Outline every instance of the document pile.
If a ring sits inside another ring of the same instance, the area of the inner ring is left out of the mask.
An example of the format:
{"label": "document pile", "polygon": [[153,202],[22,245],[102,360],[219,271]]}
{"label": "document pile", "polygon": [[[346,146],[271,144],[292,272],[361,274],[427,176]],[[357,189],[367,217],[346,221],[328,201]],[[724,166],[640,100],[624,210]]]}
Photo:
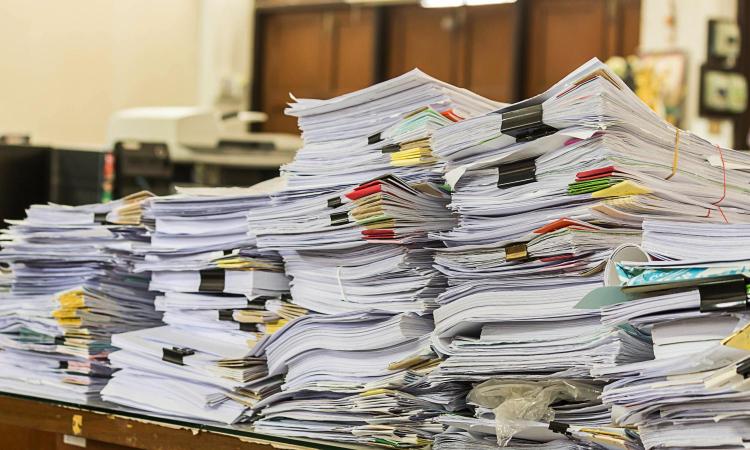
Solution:
{"label": "document pile", "polygon": [[[746,164],[750,155],[719,148],[663,122],[599,61],[592,60],[540,95],[480,117],[469,119],[435,130],[431,142],[434,155],[446,161],[446,181],[454,189],[451,206],[458,215],[459,224],[453,231],[433,234],[442,238],[447,248],[435,250],[437,267],[448,279],[449,288],[437,298],[433,346],[446,360],[430,376],[432,380],[477,382],[495,378],[533,381],[608,379],[607,369],[654,358],[650,330],[633,326],[617,326],[609,310],[575,308],[581,300],[603,284],[605,263],[617,247],[640,243],[644,219],[654,218],[713,224],[747,222],[749,175],[728,169],[731,164]],[[607,424],[582,415],[579,422],[567,423],[563,430],[580,425],[600,431],[588,437],[610,434],[620,448],[633,445],[626,431],[597,428]],[[664,256],[673,236],[653,236]],[[507,420],[495,416],[498,428]]]}
{"label": "document pile", "polygon": [[[646,248],[659,248],[659,257],[675,257],[675,261],[622,261],[614,265],[618,285],[598,289],[582,301],[582,307],[601,306],[607,321],[616,326],[637,327],[652,335],[655,360],[593,370],[595,376],[617,380],[605,387],[602,398],[612,409],[614,421],[623,426],[636,426],[646,448],[712,448],[743,449],[750,441],[750,396],[747,378],[750,373],[750,305],[748,283],[750,272],[750,253],[746,246],[722,257],[714,248],[725,248],[750,232],[749,225],[699,224],[693,227],[681,222],[646,221]],[[678,258],[686,249],[665,247],[666,242],[690,242],[691,252],[703,252],[703,258]]]}
{"label": "document pile", "polygon": [[11,227],[3,232],[0,261],[7,263],[12,271],[0,295],[0,383],[0,389],[79,402],[99,393],[112,371],[107,357],[113,349],[110,340],[110,335],[159,324],[160,314],[154,311],[153,297],[148,291],[149,274],[134,274],[134,265],[140,258],[133,253],[135,247],[147,239],[144,228],[137,225],[141,203],[151,194],[140,193],[115,202],[77,207],[54,205],[33,205],[27,211],[27,219],[9,222]]}
{"label": "document pile", "polygon": [[400,76],[372,86],[327,100],[309,99],[294,99],[286,113],[297,118],[304,142],[294,161],[286,165],[282,170],[289,175],[290,188],[295,190],[349,187],[391,173],[400,176],[408,182],[427,179],[440,180],[440,174],[433,172],[435,161],[428,140],[433,131],[463,118],[476,116],[498,108],[501,104],[488,100],[465,89],[458,88],[431,77],[416,69]]}
{"label": "document pile", "polygon": [[[666,137],[667,125],[646,124],[640,137],[633,137],[630,123],[644,120],[628,111],[646,110],[642,115],[649,118],[648,108],[600,63],[592,60],[541,95],[482,116],[447,126],[434,132],[431,145],[438,157],[448,159],[446,179],[454,189],[451,207],[459,216],[459,225],[452,231],[439,234],[448,248],[437,250],[436,265],[448,279],[449,288],[438,297],[433,344],[439,353],[447,357],[433,377],[442,380],[482,381],[494,377],[533,379],[590,377],[591,368],[652,358],[649,336],[627,329],[614,328],[601,323],[599,310],[576,310],[577,301],[602,283],[602,269],[613,248],[627,243],[641,243],[640,223],[621,214],[609,217],[598,213],[598,206],[651,200],[652,194],[620,191],[569,195],[568,185],[584,171],[617,163],[618,170],[637,158],[630,149],[642,145],[657,154],[660,144],[674,138],[674,130]],[[722,186],[710,186],[719,194]]]}
{"label": "document pile", "polygon": [[255,246],[255,238],[248,233],[247,212],[269,201],[267,194],[250,191],[244,194],[222,195],[227,191],[219,189],[152,199],[143,213],[151,231],[151,244],[142,248],[144,259],[135,270],[152,272],[150,289],[159,293],[155,300],[156,309],[164,312],[164,326],[125,333],[113,336],[113,344],[121,349],[110,356],[112,363],[120,369],[102,392],[103,399],[161,414],[230,423],[238,421],[260,398],[278,389],[280,377],[268,377],[265,359],[251,356],[253,347],[264,334],[275,331],[285,320],[265,307],[266,301],[274,301],[276,310],[283,309],[282,295],[289,291],[280,256],[271,252],[261,252]]}
{"label": "document pile", "polygon": [[332,315],[310,315],[297,320],[269,338],[264,349],[268,359],[270,374],[286,374],[283,392],[267,399],[268,406],[260,411],[263,418],[255,423],[256,430],[276,434],[289,435],[356,443],[376,443],[394,446],[420,446],[428,443],[428,438],[442,430],[442,426],[429,419],[449,408],[456,407],[457,393],[455,387],[449,385],[435,386],[424,383],[424,373],[434,367],[434,355],[430,353],[428,336],[433,327],[431,317],[412,314],[394,315],[370,312]]}
{"label": "document pile", "polygon": [[500,105],[431,78],[416,70],[400,77],[330,100],[296,100],[286,112],[298,118],[305,144],[294,161],[283,169],[290,183],[286,190],[274,195],[274,205],[249,218],[251,230],[258,235],[259,248],[280,251],[290,276],[293,302],[317,314],[296,319],[258,347],[267,355],[270,375],[286,374],[283,391],[259,403],[261,419],[255,423],[259,431],[356,443],[406,447],[426,445],[444,427],[434,419],[444,412],[463,408],[465,387],[455,383],[429,382],[426,377],[438,364],[428,342],[434,319],[428,313],[437,306],[436,299],[445,286],[445,279],[433,268],[434,248],[440,244],[429,237],[429,233],[449,230],[457,223],[447,207],[450,197],[442,185],[440,163],[432,154],[428,139],[434,131],[464,117],[485,113]]}
{"label": "document pile", "polygon": [[275,203],[255,213],[249,218],[251,227],[258,236],[258,245],[264,248],[276,250],[300,249],[335,250],[361,246],[365,240],[383,243],[409,244],[428,241],[427,234],[433,231],[449,230],[456,222],[446,211],[450,196],[440,185],[427,181],[407,183],[397,176],[386,175],[342,191],[337,195],[332,193],[308,199],[298,199],[291,193],[282,193],[278,195]]}
{"label": "document pile", "polygon": [[600,402],[601,386],[592,382],[553,380],[547,381],[489,380],[474,387],[468,396],[468,401],[475,409],[474,417],[455,415],[443,415],[439,421],[449,426],[448,430],[437,437],[435,448],[487,448],[512,447],[526,443],[546,443],[537,446],[543,448],[549,445],[562,444],[560,432],[577,439],[575,442],[593,441],[591,429],[620,436],[630,443],[636,440],[625,435],[623,431],[608,427],[611,421],[609,408]]}

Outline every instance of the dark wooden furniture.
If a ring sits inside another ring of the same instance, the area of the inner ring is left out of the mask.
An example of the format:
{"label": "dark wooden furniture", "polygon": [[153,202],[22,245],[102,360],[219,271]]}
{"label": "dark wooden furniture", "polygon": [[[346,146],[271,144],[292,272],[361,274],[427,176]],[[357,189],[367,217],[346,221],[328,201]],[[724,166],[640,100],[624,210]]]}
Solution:
{"label": "dark wooden furniture", "polygon": [[281,13],[263,14],[258,22],[256,74],[260,88],[256,94],[260,109],[269,114],[269,119],[263,126],[265,131],[288,132],[297,133],[296,120],[282,114],[292,92],[297,97],[328,98],[372,84],[375,80],[373,55],[375,51],[374,9],[333,6],[325,9],[285,11]]}
{"label": "dark wooden furniture", "polygon": [[519,0],[511,4],[429,9],[422,8],[412,0],[399,4],[350,4],[328,0],[257,0],[253,101],[253,109],[267,111],[270,120],[262,126],[263,131],[297,132],[295,120],[282,114],[291,93],[299,97],[327,98],[364,87],[418,67],[429,74],[496,100],[512,102],[541,92],[576,67],[594,56],[604,60],[614,55],[628,55],[636,52],[640,30],[640,0]]}
{"label": "dark wooden furniture", "polygon": [[[89,406],[83,406],[4,393],[0,393],[0,449],[12,450],[110,450],[142,449],[147,450],[187,450],[200,449],[223,450],[265,450],[296,449],[346,450],[353,447],[341,445],[268,436],[255,433],[248,427],[225,427],[218,425],[209,425],[177,420],[153,418],[142,413],[120,410],[102,403]],[[65,443],[66,440],[82,442],[84,438],[86,447]]]}
{"label": "dark wooden furniture", "polygon": [[640,2],[629,0],[620,1],[610,0],[532,0],[528,4],[526,65],[523,70],[527,73],[523,96],[528,97],[540,93],[574,69],[593,57],[605,60],[614,55],[628,55],[636,53],[640,26]]}

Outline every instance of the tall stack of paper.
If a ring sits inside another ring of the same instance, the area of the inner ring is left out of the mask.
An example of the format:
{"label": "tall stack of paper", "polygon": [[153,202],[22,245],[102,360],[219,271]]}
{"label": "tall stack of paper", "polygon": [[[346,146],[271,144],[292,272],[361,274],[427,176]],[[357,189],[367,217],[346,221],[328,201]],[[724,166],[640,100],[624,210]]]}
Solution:
{"label": "tall stack of paper", "polygon": [[[589,379],[610,367],[652,359],[654,350],[649,329],[613,324],[604,310],[575,308],[582,298],[602,285],[604,264],[617,246],[640,243],[644,219],[667,218],[693,223],[748,222],[750,208],[749,175],[728,169],[730,164],[747,163],[750,155],[723,149],[659,120],[628,88],[601,63],[593,59],[541,95],[476,118],[469,119],[435,130],[430,144],[436,157],[446,160],[446,180],[454,189],[451,206],[458,215],[459,225],[450,232],[438,233],[448,248],[436,250],[437,268],[448,278],[449,288],[437,298],[433,346],[446,359],[431,376],[432,381],[483,381],[489,378],[533,380]],[[571,426],[601,427],[602,423],[580,415],[564,425],[565,431]],[[621,431],[614,445],[625,447],[632,445]],[[657,346],[657,353],[675,351]],[[497,416],[498,427],[508,419]]]}
{"label": "tall stack of paper", "polygon": [[392,80],[330,100],[296,100],[286,112],[298,118],[305,144],[293,162],[283,168],[290,185],[275,196],[273,205],[248,217],[261,249],[277,250],[282,256],[291,279],[292,302],[317,314],[295,320],[262,343],[271,374],[287,374],[282,391],[259,404],[261,418],[256,424],[257,430],[284,435],[325,438],[348,442],[408,447],[425,445],[444,427],[434,419],[444,412],[463,408],[464,385],[429,381],[425,378],[438,364],[429,343],[437,297],[445,288],[445,279],[433,268],[435,247],[440,245],[429,233],[449,230],[457,223],[447,207],[450,198],[441,181],[441,162],[432,154],[429,139],[434,131],[464,118],[491,111],[501,105],[414,71]]}
{"label": "tall stack of paper", "polygon": [[454,121],[483,114],[497,108],[502,104],[488,100],[469,91],[442,82],[416,69],[400,76],[364,89],[327,100],[307,99],[294,99],[286,113],[297,118],[304,142],[294,161],[282,168],[289,176],[290,187],[294,189],[336,189],[340,186],[352,186],[369,179],[392,173],[403,177],[408,181],[427,178],[438,179],[440,174],[430,174],[431,164],[436,162],[427,141],[432,132]]}
{"label": "tall stack of paper", "polygon": [[230,423],[243,419],[248,409],[265,396],[278,390],[280,378],[268,376],[265,359],[251,356],[253,348],[261,337],[275,330],[285,322],[281,315],[265,308],[266,301],[275,301],[275,311],[285,310],[281,295],[288,293],[288,283],[280,257],[276,253],[259,251],[255,246],[255,237],[248,234],[247,215],[256,206],[266,204],[270,199],[258,189],[233,192],[217,188],[152,199],[145,211],[145,219],[151,230],[151,243],[141,249],[145,259],[136,264],[136,271],[151,271],[150,289],[159,293],[155,300],[156,309],[164,312],[165,326],[120,334],[113,337],[113,344],[121,349],[110,356],[112,363],[120,369],[102,392],[103,399],[161,414]]}
{"label": "tall stack of paper", "polygon": [[429,232],[448,230],[455,225],[455,220],[446,210],[450,197],[443,187],[428,181],[408,183],[394,175],[385,175],[340,192],[306,199],[297,199],[289,191],[278,194],[276,202],[256,212],[249,218],[251,226],[258,237],[258,245],[264,248],[277,250],[294,249],[343,249],[361,246],[364,241],[375,241],[381,243],[409,244],[427,242]]}
{"label": "tall stack of paper", "polygon": [[[750,438],[750,397],[747,379],[750,369],[750,307],[748,277],[750,273],[750,252],[736,249],[724,258],[714,252],[714,245],[722,249],[750,230],[748,225],[701,224],[695,227],[685,227],[685,222],[648,222],[643,227],[649,231],[646,242],[662,256],[671,255],[680,261],[616,262],[616,272],[620,286],[602,288],[591,293],[582,306],[602,305],[605,317],[614,325],[637,327],[652,333],[655,360],[594,370],[596,376],[618,379],[604,388],[603,401],[612,406],[613,418],[620,425],[637,427],[646,448],[745,448]],[[686,252],[683,248],[667,246],[667,242],[689,242],[690,252],[704,252],[704,258],[677,258]]]}
{"label": "tall stack of paper", "polygon": [[[113,349],[110,340],[111,335],[157,324],[160,316],[153,308],[153,296],[148,293],[148,274],[135,274],[133,265],[138,259],[133,248],[145,239],[143,227],[137,226],[141,202],[149,195],[139,194],[109,204],[72,207],[53,205],[35,205],[27,210],[27,219],[20,221],[10,221],[11,227],[1,235],[4,241],[0,259],[10,265],[13,273],[6,280],[5,292],[0,293],[0,346],[4,351],[0,352],[0,388],[12,391],[82,402],[102,389],[111,372],[108,356]],[[105,222],[128,223],[132,225],[114,225]]]}
{"label": "tall stack of paper", "polygon": [[[447,358],[436,375],[439,379],[480,381],[493,376],[535,378],[560,377],[587,377],[592,367],[650,358],[650,341],[631,330],[614,329],[600,323],[598,311],[575,310],[574,306],[585,294],[601,284],[601,268],[613,248],[626,243],[640,243],[641,231],[632,222],[595,216],[590,209],[599,200],[588,194],[569,194],[568,186],[577,174],[603,164],[609,158],[622,154],[631,159],[627,142],[619,142],[617,115],[621,110],[609,105],[629,102],[632,95],[622,83],[610,76],[601,63],[593,62],[582,67],[542,95],[479,118],[471,119],[435,131],[431,144],[439,157],[449,159],[446,177],[455,190],[451,207],[459,214],[459,225],[453,231],[440,234],[448,248],[437,251],[438,269],[448,277],[450,288],[437,299],[441,306],[435,313],[435,348]],[[582,102],[592,102],[590,109],[574,106]],[[613,201],[625,202],[624,193]]]}

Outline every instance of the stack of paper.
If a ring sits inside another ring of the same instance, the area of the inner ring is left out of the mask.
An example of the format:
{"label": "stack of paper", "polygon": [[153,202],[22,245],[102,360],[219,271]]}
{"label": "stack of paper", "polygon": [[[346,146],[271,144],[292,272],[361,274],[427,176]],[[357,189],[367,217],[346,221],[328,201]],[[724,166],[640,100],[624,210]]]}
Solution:
{"label": "stack of paper", "polygon": [[[514,240],[554,220],[565,217],[616,228],[627,227],[638,228],[645,218],[655,217],[694,222],[747,222],[749,173],[731,168],[749,162],[749,154],[721,148],[661,120],[600,62],[593,59],[541,95],[478,118],[470,119],[437,130],[432,137],[433,150],[438,156],[449,160],[446,178],[455,189],[453,205],[461,215],[461,226],[444,237],[451,244],[482,244]],[[526,212],[520,221],[519,212]]]}
{"label": "stack of paper", "polygon": [[437,307],[436,298],[445,289],[445,279],[432,267],[434,250],[427,248],[411,248],[402,246],[378,244],[364,246],[350,250],[341,250],[337,252],[305,250],[283,252],[287,274],[291,276],[291,293],[295,304],[313,311],[328,314],[367,310],[387,311],[392,313],[429,311]]}
{"label": "stack of paper", "polygon": [[[451,207],[459,214],[459,225],[453,231],[440,234],[448,248],[437,252],[438,268],[448,277],[450,288],[437,299],[442,306],[436,313],[436,348],[450,357],[440,369],[445,375],[459,376],[463,366],[470,375],[584,375],[590,368],[651,357],[649,338],[632,329],[614,329],[596,322],[599,311],[574,310],[575,302],[601,283],[601,269],[614,248],[622,244],[639,242],[642,222],[648,218],[676,218],[688,222],[744,221],[747,216],[749,175],[726,168],[729,163],[747,162],[749,155],[721,148],[663,122],[602,64],[593,59],[541,95],[481,117],[469,119],[435,130],[431,145],[436,156],[448,160],[447,182],[455,188]],[[520,322],[545,323],[544,332],[498,331],[498,339],[484,329],[491,324],[501,330]],[[462,362],[461,358],[487,358],[472,366]],[[527,348],[537,348],[535,353],[520,353]],[[529,310],[531,303],[540,309]]]}
{"label": "stack of paper", "polygon": [[429,241],[427,233],[450,230],[455,224],[455,220],[446,210],[451,196],[440,185],[427,181],[408,183],[394,175],[385,175],[340,192],[300,200],[285,198],[282,192],[274,203],[253,213],[249,218],[253,233],[258,236],[258,245],[263,248],[275,250],[296,249],[341,249],[361,246],[365,241],[383,243],[410,244]]}
{"label": "stack of paper", "polygon": [[280,378],[268,376],[264,359],[250,356],[255,345],[263,336],[276,330],[287,321],[282,316],[266,308],[266,301],[275,301],[275,310],[282,311],[286,302],[282,298],[289,286],[280,256],[273,252],[261,252],[255,246],[255,236],[248,234],[247,215],[255,206],[269,203],[268,195],[252,191],[228,193],[222,189],[152,199],[143,214],[151,229],[151,242],[140,249],[144,259],[136,264],[136,270],[151,272],[150,289],[158,293],[154,301],[157,310],[164,312],[163,320],[168,326],[141,330],[114,336],[113,342],[120,350],[111,355],[112,364],[120,369],[102,392],[103,399],[162,414],[231,423],[242,419],[246,411],[262,398],[278,389]]}
{"label": "stack of paper", "polygon": [[[703,259],[730,260],[750,260],[750,248],[746,244],[750,235],[750,226],[743,224],[690,223],[659,220],[646,220],[643,225],[643,248],[650,254],[661,259],[686,260]],[[708,241],[712,245],[704,245]]]}
{"label": "stack of paper", "polygon": [[287,373],[283,391],[258,405],[262,419],[256,424],[259,430],[280,434],[409,447],[424,445],[444,427],[433,419],[443,412],[463,407],[464,385],[425,379],[437,367],[429,342],[437,296],[446,288],[445,278],[433,267],[435,247],[441,245],[429,234],[452,229],[457,222],[447,207],[451,197],[442,185],[441,162],[433,155],[429,139],[433,132],[465,118],[486,113],[502,105],[433,79],[415,70],[398,78],[330,100],[295,100],[286,112],[298,118],[305,145],[283,170],[289,182],[285,190],[273,195],[273,203],[248,217],[260,249],[279,251],[291,280],[292,303],[319,314],[295,320],[263,343],[272,375]]}
{"label": "stack of paper", "polygon": [[[134,265],[138,259],[132,249],[145,239],[145,229],[136,225],[141,203],[149,194],[140,194],[110,204],[70,207],[55,205],[35,205],[27,210],[27,219],[20,221],[10,221],[11,227],[2,233],[3,246],[0,259],[10,265],[12,273],[6,280],[5,292],[0,293],[0,346],[4,351],[0,352],[0,388],[18,392],[80,402],[97,393],[104,385],[111,372],[108,356],[113,349],[110,340],[110,335],[159,324],[160,314],[154,311],[153,298],[148,291],[149,274],[134,274]],[[104,224],[102,220],[127,222],[134,225]],[[119,211],[127,208],[129,217]]]}
{"label": "stack of paper", "polygon": [[[449,288],[437,298],[433,347],[446,359],[430,377],[436,381],[483,381],[489,378],[533,380],[586,379],[617,366],[652,359],[656,350],[658,356],[675,354],[680,337],[662,329],[653,348],[651,329],[616,320],[637,312],[575,308],[581,300],[603,284],[605,263],[620,245],[641,243],[643,222],[649,219],[669,219],[692,223],[748,222],[750,174],[731,170],[728,165],[748,162],[749,155],[721,148],[663,122],[602,64],[593,59],[541,95],[481,116],[436,129],[431,138],[432,153],[445,163],[447,183],[454,189],[451,206],[458,215],[458,226],[451,231],[431,234],[442,239],[447,248],[436,250],[436,267],[447,277]],[[660,235],[660,255],[669,256],[673,236]],[[707,335],[721,329],[721,324],[713,324]],[[495,417],[499,427],[507,418]],[[678,312],[665,306],[667,315]],[[631,445],[619,439],[617,446]]]}
{"label": "stack of paper", "polygon": [[515,440],[523,440],[539,442],[548,442],[559,440],[561,430],[569,431],[573,427],[598,427],[611,425],[610,409],[600,402],[601,386],[596,383],[560,380],[535,382],[511,380],[489,380],[474,387],[468,396],[468,402],[474,409],[474,417],[459,415],[444,415],[439,421],[450,426],[453,431],[460,430],[477,434],[481,436],[493,436],[497,444],[505,446]]}
{"label": "stack of paper", "polygon": [[422,238],[427,232],[448,229],[453,225],[448,216],[439,213],[449,197],[434,183],[442,183],[441,164],[432,155],[429,139],[434,131],[463,118],[486,113],[502,105],[465,90],[446,84],[415,70],[397,78],[329,100],[296,99],[285,112],[298,118],[304,142],[294,161],[281,169],[287,183],[283,192],[274,194],[272,205],[250,218],[261,247],[271,249],[327,248],[336,249],[361,245],[363,226],[368,239],[393,240],[403,243]]}
{"label": "stack of paper", "polygon": [[283,390],[257,406],[267,406],[260,411],[262,417],[255,425],[257,430],[274,434],[289,435],[365,444],[377,444],[401,447],[414,447],[426,445],[434,435],[442,431],[444,427],[434,419],[442,413],[463,407],[462,396],[465,388],[448,383],[430,383],[424,377],[435,367],[435,355],[431,352],[428,338],[433,325],[430,317],[411,314],[396,315],[360,312],[334,315],[310,315],[294,321],[264,342],[262,349],[267,356],[270,374],[286,374]]}
{"label": "stack of paper", "polygon": [[437,185],[427,182],[410,185],[393,176],[387,175],[378,179],[361,184],[345,194],[341,202],[351,202],[351,209],[332,213],[332,220],[348,223],[353,222],[364,228],[361,232],[363,238],[368,241],[389,243],[408,244],[427,241],[427,233],[450,230],[455,224],[455,219],[445,212],[451,196]]}
{"label": "stack of paper", "polygon": [[[605,387],[602,400],[613,407],[613,420],[624,426],[637,426],[646,448],[744,448],[750,437],[750,397],[747,380],[750,364],[750,302],[748,294],[748,261],[716,261],[711,258],[702,260],[669,261],[645,263],[621,262],[616,266],[621,287],[603,288],[591,294],[610,311],[610,319],[626,326],[637,326],[653,334],[655,360],[594,370],[594,375],[618,380]],[[649,229],[665,233],[664,240],[684,223],[649,223]],[[731,240],[733,235],[746,233],[748,226],[725,224],[725,236]],[[721,232],[722,226],[700,226],[686,234],[702,235]],[[703,250],[710,254],[713,244],[712,240],[692,241],[693,251]],[[613,296],[603,289],[617,289]]]}
{"label": "stack of paper", "polygon": [[292,188],[311,188],[349,186],[390,173],[405,177],[409,181],[418,178],[437,178],[438,174],[429,174],[430,167],[435,160],[426,141],[434,130],[460,119],[486,113],[503,105],[479,96],[467,90],[455,87],[435,79],[416,69],[403,75],[358,91],[327,100],[307,99],[294,99],[286,113],[297,118],[304,142],[294,161],[282,169],[290,176],[289,183]]}

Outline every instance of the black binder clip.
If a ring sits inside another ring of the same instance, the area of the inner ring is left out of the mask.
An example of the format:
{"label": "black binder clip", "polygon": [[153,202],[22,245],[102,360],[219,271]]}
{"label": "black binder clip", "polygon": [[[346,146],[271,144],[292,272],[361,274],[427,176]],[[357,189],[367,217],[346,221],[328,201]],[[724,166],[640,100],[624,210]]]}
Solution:
{"label": "black binder clip", "polygon": [[342,201],[340,197],[334,197],[327,200],[327,206],[330,208],[336,208],[342,205]]}
{"label": "black binder clip", "polygon": [[252,323],[247,323],[239,322],[239,329],[240,331],[251,332],[257,331],[256,325]]}
{"label": "black binder clip", "polygon": [[750,310],[750,303],[748,302],[747,287],[747,281],[743,275],[736,275],[729,277],[704,283],[697,286],[700,294],[700,311],[705,313],[716,312],[740,312]]}
{"label": "black binder clip", "polygon": [[381,131],[377,133],[372,135],[368,137],[368,144],[371,145],[376,143],[382,141],[381,135]]}
{"label": "black binder clip", "polygon": [[401,148],[399,144],[390,144],[381,148],[381,153],[394,153],[400,151]]}
{"label": "black binder clip", "polygon": [[57,345],[64,345],[65,343],[65,337],[63,336],[55,336],[54,340],[54,344]]}
{"label": "black binder clip", "polygon": [[564,423],[555,421],[551,421],[549,424],[549,429],[554,432],[557,433],[566,435],[570,435],[569,428],[569,424]]}
{"label": "black binder clip", "polygon": [[335,213],[330,215],[331,225],[332,226],[341,225],[349,223],[348,214],[348,212],[338,212],[340,213]]}
{"label": "black binder clip", "polygon": [[746,379],[750,376],[750,358],[747,358],[739,363],[736,367],[736,373]]}
{"label": "black binder clip", "polygon": [[189,356],[195,354],[195,351],[193,349],[182,347],[183,348],[177,347],[168,348],[163,348],[163,353],[162,360],[168,362],[179,365],[184,365],[183,360],[184,357]]}
{"label": "black binder clip", "polygon": [[94,217],[94,221],[97,223],[103,224],[107,222],[106,216],[107,218],[107,213],[95,213]]}
{"label": "black binder clip", "polygon": [[69,368],[69,364],[68,361],[59,361],[59,366],[58,368],[62,370],[65,370]]}
{"label": "black binder clip", "polygon": [[222,269],[207,269],[205,270],[200,270],[199,273],[200,277],[199,292],[205,292],[220,293],[224,291],[225,287],[225,271]]}
{"label": "black binder clip", "polygon": [[230,309],[225,309],[223,310],[219,310],[218,313],[218,317],[220,321],[234,321],[233,314],[234,310]]}
{"label": "black binder clip", "polygon": [[517,142],[531,141],[545,136],[553,134],[559,130],[543,123],[543,108],[542,103],[538,104],[516,109],[502,111],[502,119],[501,130],[503,134],[515,137]]}
{"label": "black binder clip", "polygon": [[523,160],[498,166],[498,177],[497,188],[507,188],[531,183],[536,181],[536,177],[535,173],[536,167],[534,158]]}

